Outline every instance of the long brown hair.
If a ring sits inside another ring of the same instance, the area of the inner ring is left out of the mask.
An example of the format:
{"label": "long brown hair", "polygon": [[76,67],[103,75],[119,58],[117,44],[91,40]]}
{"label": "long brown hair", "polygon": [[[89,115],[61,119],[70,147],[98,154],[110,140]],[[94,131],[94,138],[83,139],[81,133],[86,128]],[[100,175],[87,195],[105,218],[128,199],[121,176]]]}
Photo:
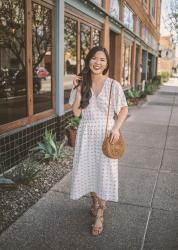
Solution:
{"label": "long brown hair", "polygon": [[81,97],[80,108],[84,109],[85,108],[88,106],[89,102],[90,99],[92,95],[91,90],[92,85],[91,72],[89,65],[90,61],[94,55],[97,53],[95,52],[101,51],[105,53],[106,58],[107,62],[107,66],[102,73],[104,75],[106,74],[109,68],[109,56],[108,51],[104,48],[99,46],[95,46],[97,47],[94,47],[90,50],[85,59],[85,65],[83,69],[79,74],[82,78],[82,79],[83,80],[79,81],[79,85],[81,85]]}

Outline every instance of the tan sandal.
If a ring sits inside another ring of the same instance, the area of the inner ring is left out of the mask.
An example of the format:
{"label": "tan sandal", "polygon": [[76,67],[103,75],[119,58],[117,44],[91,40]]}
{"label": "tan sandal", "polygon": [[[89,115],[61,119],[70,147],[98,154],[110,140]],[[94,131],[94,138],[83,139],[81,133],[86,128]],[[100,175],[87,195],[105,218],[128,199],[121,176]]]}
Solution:
{"label": "tan sandal", "polygon": [[91,192],[91,196],[93,204],[91,206],[90,211],[90,215],[96,217],[99,206],[99,204],[97,196],[92,193]]}
{"label": "tan sandal", "polygon": [[93,204],[90,209],[90,212],[91,216],[92,216],[96,217],[98,208],[99,208],[99,204]]}
{"label": "tan sandal", "polygon": [[[103,231],[103,227],[104,219],[103,215],[98,215],[97,213],[96,217],[95,224],[93,224],[91,229],[91,233],[93,236],[97,236],[101,234]],[[96,226],[97,219],[98,220],[100,220],[101,224],[100,226]],[[102,208],[100,208],[99,207],[97,212],[100,211],[98,210]]]}

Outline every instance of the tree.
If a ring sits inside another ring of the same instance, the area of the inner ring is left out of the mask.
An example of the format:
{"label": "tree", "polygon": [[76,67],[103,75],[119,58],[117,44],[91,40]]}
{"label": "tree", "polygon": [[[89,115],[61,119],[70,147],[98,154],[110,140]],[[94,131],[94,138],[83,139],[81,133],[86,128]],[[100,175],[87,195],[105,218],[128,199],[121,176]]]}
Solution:
{"label": "tree", "polygon": [[171,33],[174,37],[177,42],[178,42],[178,0],[173,0],[171,1],[170,10],[168,16],[169,17],[168,22],[168,26]]}
{"label": "tree", "polygon": [[[25,14],[25,2],[27,1],[21,0],[0,0],[0,48],[7,49],[11,52],[18,61],[20,66],[24,73],[25,71],[25,51],[26,47]],[[43,59],[49,49],[51,49],[51,37],[52,19],[52,15],[51,10],[45,7],[35,3],[32,3],[32,41],[33,47],[32,45],[33,51],[33,71],[35,71],[37,67]]]}

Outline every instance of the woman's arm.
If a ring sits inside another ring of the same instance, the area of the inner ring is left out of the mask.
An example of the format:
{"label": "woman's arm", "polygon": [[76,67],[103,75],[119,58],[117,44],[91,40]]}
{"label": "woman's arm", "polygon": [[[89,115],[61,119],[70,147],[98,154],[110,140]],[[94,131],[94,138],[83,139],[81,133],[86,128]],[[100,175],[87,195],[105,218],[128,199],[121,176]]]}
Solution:
{"label": "woman's arm", "polygon": [[115,143],[119,138],[120,137],[120,133],[119,131],[121,127],[127,116],[128,112],[128,108],[129,107],[125,106],[123,107],[122,107],[120,111],[117,115],[117,120],[116,118],[115,123],[111,131],[111,136],[110,141],[111,143]]}
{"label": "woman's arm", "polygon": [[126,106],[122,107],[120,111],[117,115],[117,120],[116,118],[114,128],[118,130],[120,129],[127,116],[128,112],[128,108],[129,107]]}
{"label": "woman's arm", "polygon": [[80,107],[81,95],[81,91],[80,87],[77,87],[75,99],[74,103],[72,105],[72,110],[74,114],[74,116],[79,117],[81,114],[81,110],[82,112],[81,108],[78,107]]}

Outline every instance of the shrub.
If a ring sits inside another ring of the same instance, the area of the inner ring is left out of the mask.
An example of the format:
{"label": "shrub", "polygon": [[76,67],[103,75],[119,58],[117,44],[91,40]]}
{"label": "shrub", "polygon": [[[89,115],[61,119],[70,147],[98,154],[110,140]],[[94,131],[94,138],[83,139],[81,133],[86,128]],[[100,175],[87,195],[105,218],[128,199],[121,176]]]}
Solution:
{"label": "shrub", "polygon": [[159,85],[157,81],[154,81],[150,83],[146,83],[145,88],[145,93],[149,95],[151,95],[158,89]]}
{"label": "shrub", "polygon": [[167,82],[168,81],[170,77],[170,73],[166,71],[162,71],[160,74],[162,81],[163,82]]}

